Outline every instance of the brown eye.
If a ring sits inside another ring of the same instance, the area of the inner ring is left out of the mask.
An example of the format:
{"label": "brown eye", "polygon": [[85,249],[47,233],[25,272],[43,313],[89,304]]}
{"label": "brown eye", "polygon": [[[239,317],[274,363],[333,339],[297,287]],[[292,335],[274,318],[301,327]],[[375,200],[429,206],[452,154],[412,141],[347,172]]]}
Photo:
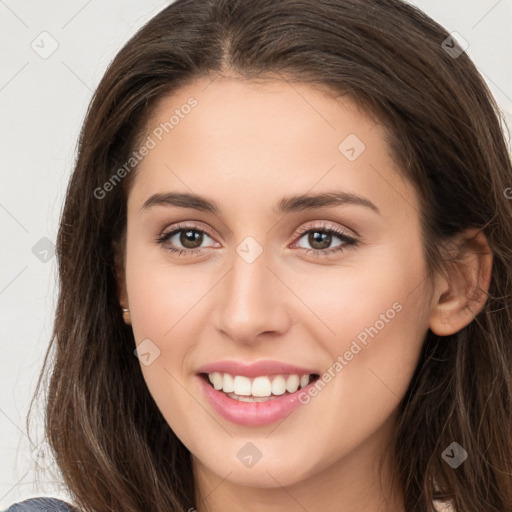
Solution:
{"label": "brown eye", "polygon": [[324,249],[328,248],[331,244],[332,240],[332,235],[329,233],[317,231],[310,231],[308,235],[308,242],[312,247],[314,249]]}
{"label": "brown eye", "polygon": [[335,253],[341,253],[350,246],[356,246],[358,241],[339,228],[333,226],[321,225],[322,226],[301,228],[296,246],[305,250],[307,255],[311,253],[316,256],[326,256]]}
{"label": "brown eye", "polygon": [[202,242],[204,237],[202,232],[195,230],[180,230],[179,242],[186,248],[190,249],[194,249],[199,248]]}
{"label": "brown eye", "polygon": [[214,242],[213,238],[204,230],[197,226],[191,225],[177,225],[172,229],[163,233],[157,237],[156,242],[172,253],[176,253],[180,256],[193,256],[202,252],[207,246],[203,245],[203,242],[209,242],[210,247]]}

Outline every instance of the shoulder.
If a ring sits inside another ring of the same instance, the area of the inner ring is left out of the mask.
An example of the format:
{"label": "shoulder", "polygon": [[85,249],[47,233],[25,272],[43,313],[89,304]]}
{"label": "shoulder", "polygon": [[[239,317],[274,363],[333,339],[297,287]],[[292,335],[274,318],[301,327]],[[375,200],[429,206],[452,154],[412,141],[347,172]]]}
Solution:
{"label": "shoulder", "polygon": [[19,502],[13,504],[6,510],[3,512],[72,512],[76,510],[69,504],[60,499],[47,497],[38,497],[36,498],[32,498]]}

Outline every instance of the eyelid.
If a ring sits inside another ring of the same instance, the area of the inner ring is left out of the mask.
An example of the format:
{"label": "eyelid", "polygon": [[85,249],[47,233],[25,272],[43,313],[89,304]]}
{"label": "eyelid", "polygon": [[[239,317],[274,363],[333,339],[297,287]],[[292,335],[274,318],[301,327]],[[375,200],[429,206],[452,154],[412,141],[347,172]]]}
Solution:
{"label": "eyelid", "polygon": [[161,239],[177,232],[188,229],[190,230],[194,230],[206,233],[210,238],[214,239],[212,232],[207,226],[203,224],[199,221],[186,221],[184,222],[179,222],[175,224],[168,228],[165,228],[157,237],[157,239]]}
{"label": "eyelid", "polygon": [[342,235],[355,240],[359,238],[359,235],[352,230],[353,234],[344,228],[335,224],[329,224],[328,221],[315,221],[317,222],[307,223],[299,228],[296,232],[296,236],[301,236],[306,232],[314,230],[323,231],[332,231],[337,233],[338,235]]}

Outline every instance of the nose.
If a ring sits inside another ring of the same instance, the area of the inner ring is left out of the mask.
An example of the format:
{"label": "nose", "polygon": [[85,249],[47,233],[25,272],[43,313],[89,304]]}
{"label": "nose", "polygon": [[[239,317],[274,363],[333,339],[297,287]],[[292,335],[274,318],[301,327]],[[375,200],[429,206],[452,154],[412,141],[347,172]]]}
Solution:
{"label": "nose", "polygon": [[265,251],[257,258],[250,263],[236,253],[233,256],[231,270],[221,282],[218,287],[213,319],[216,329],[234,341],[245,344],[251,344],[264,337],[277,337],[287,331],[292,323],[290,317],[291,311],[288,303],[290,293],[276,276],[276,272],[269,264],[269,260]]}

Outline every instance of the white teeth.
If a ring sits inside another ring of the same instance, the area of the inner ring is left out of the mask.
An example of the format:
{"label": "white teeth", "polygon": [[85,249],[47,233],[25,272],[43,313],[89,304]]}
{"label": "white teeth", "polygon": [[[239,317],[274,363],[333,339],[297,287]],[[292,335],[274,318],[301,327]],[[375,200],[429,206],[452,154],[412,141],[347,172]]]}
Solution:
{"label": "white teeth", "polygon": [[271,395],[271,383],[268,377],[262,376],[254,379],[252,386],[252,396],[259,397],[267,397]]}
{"label": "white teeth", "polygon": [[229,374],[225,373],[224,376],[223,384],[222,388],[225,393],[235,392],[234,391],[235,389],[233,377]]}
{"label": "white teeth", "polygon": [[290,375],[287,380],[286,383],[286,390],[290,393],[294,393],[299,388],[300,380],[299,376],[297,375]]}
{"label": "white teeth", "polygon": [[219,390],[223,388],[223,383],[224,379],[222,374],[218,372],[214,372],[214,373],[209,374],[209,379],[210,381],[213,385],[215,389]]}
{"label": "white teeth", "polygon": [[233,392],[238,395],[250,396],[252,391],[251,380],[244,376],[235,376],[234,381],[234,388]]}
{"label": "white teeth", "polygon": [[[281,375],[277,375],[273,380],[271,386],[271,390],[273,395],[281,395],[285,393],[286,391],[286,383],[285,378]],[[309,381],[309,376],[306,376],[308,379]]]}
{"label": "white teeth", "polygon": [[214,372],[207,375],[215,390],[221,390],[232,398],[236,398],[242,401],[264,401],[287,393],[293,393],[309,384],[310,378],[309,374],[301,375],[294,374],[286,375],[278,375],[273,377],[260,376],[253,379],[243,376],[234,376],[227,373]]}

